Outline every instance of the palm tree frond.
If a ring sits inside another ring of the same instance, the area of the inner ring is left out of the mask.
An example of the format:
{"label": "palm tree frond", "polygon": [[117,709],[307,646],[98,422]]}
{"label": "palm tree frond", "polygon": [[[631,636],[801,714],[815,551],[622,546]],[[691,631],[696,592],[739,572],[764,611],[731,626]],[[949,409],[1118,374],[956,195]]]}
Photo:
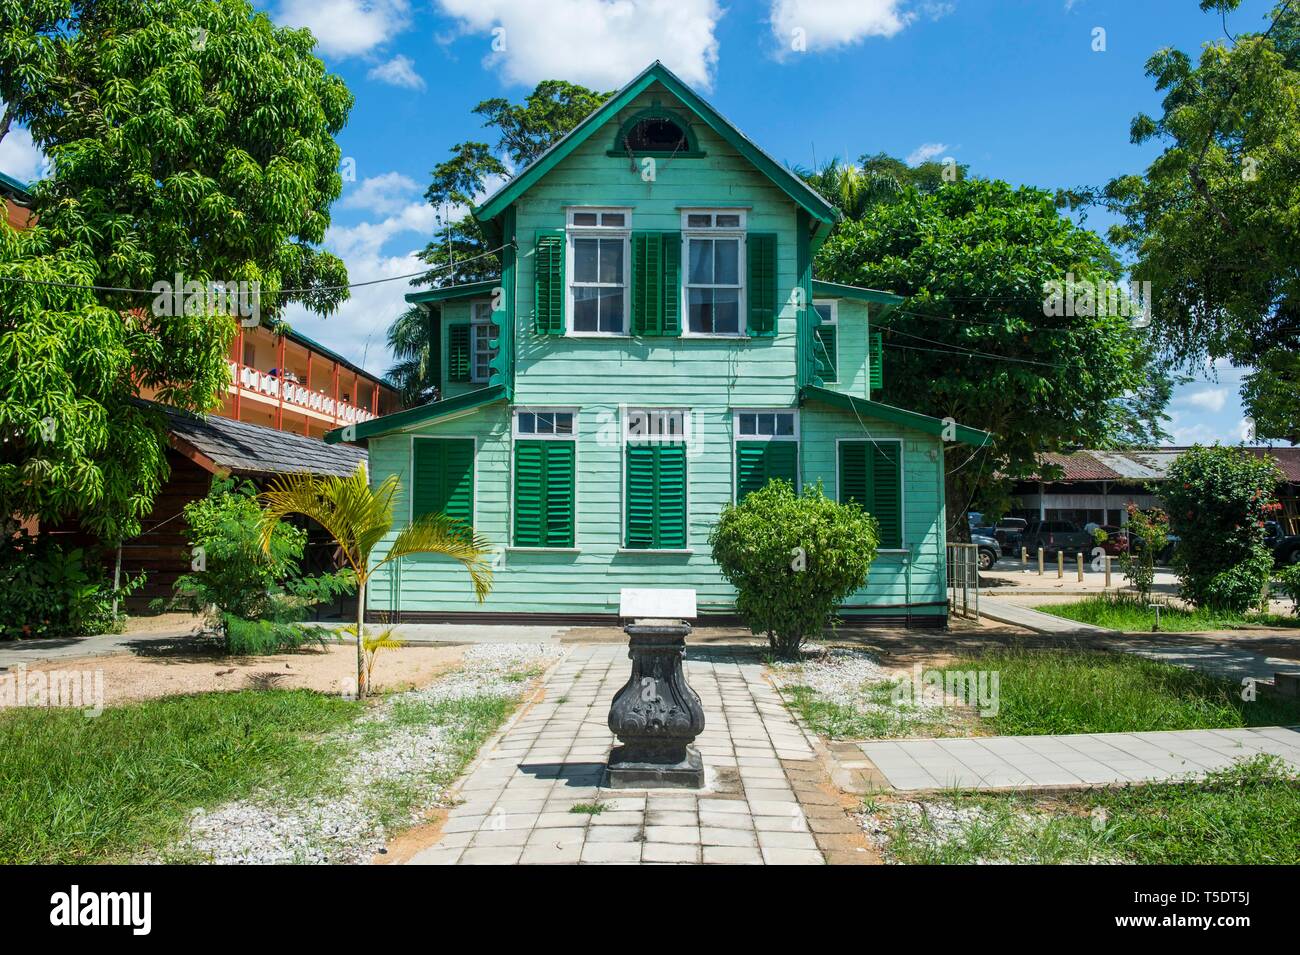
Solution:
{"label": "palm tree frond", "polygon": [[478,602],[482,602],[491,590],[493,574],[488,561],[492,552],[492,545],[487,537],[476,532],[464,522],[444,514],[427,514],[409,524],[400,531],[383,559],[376,564],[376,568],[386,562],[419,553],[432,553],[449,557],[461,563],[470,575]]}

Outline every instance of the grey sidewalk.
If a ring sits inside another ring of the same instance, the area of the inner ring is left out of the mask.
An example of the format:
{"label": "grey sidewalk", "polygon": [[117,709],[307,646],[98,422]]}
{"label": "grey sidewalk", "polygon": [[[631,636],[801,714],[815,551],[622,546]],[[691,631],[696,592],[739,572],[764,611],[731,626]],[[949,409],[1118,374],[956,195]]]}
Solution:
{"label": "grey sidewalk", "polygon": [[1263,752],[1280,756],[1300,772],[1300,727],[1259,727],[1255,728],[1126,733],[859,742],[858,747],[896,790],[916,791],[952,788],[999,790],[1118,784],[1167,780],[1188,776],[1200,776]]}
{"label": "grey sidewalk", "polygon": [[0,668],[11,668],[21,665],[34,665],[54,660],[99,656],[127,652],[151,644],[183,640],[192,636],[195,625],[191,625],[163,630],[116,634],[102,634],[78,637],[41,637],[0,643]]}
{"label": "grey sidewalk", "polygon": [[[605,723],[611,699],[630,674],[626,645],[579,645],[546,677],[544,698],[530,707],[483,758],[461,787],[462,803],[452,810],[437,844],[415,855],[410,864],[623,863],[675,862],[679,863],[820,864],[825,860],[781,761],[812,761],[814,750],[764,677],[762,664],[743,648],[691,647],[685,669],[706,710],[706,729],[697,742],[709,773],[707,791],[629,791],[600,789],[606,758],[615,741]],[[598,815],[571,811],[577,804],[604,803]]]}
{"label": "grey sidewalk", "polygon": [[1118,632],[1059,617],[991,597],[981,596],[979,605],[980,615],[994,621],[1024,628],[1033,632],[1045,634],[1114,634]]}

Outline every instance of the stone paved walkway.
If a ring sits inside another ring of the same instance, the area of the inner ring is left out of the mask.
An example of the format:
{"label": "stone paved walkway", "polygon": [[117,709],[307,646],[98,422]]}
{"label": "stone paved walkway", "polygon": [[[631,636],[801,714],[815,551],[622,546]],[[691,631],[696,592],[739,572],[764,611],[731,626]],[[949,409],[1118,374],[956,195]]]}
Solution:
{"label": "stone paved walkway", "polygon": [[1276,754],[1300,771],[1300,727],[1259,727],[1255,728],[1129,733],[860,742],[857,747],[894,788],[910,792],[954,787],[994,790],[1113,784],[1167,780],[1190,775],[1199,776],[1262,752]]}
{"label": "stone paved walkway", "polygon": [[[825,852],[818,846],[834,839],[851,840],[852,824],[837,801],[815,788],[815,750],[764,677],[762,663],[745,647],[689,647],[685,671],[706,712],[706,729],[697,742],[709,773],[707,791],[630,791],[601,789],[605,761],[615,741],[606,724],[610,701],[631,672],[625,644],[578,646],[545,678],[544,697],[526,710],[476,766],[459,791],[463,802],[451,811],[438,843],[412,857],[411,864],[658,863],[822,864],[829,854],[854,852],[845,846]],[[606,808],[598,814],[571,811],[575,806],[599,802]]]}

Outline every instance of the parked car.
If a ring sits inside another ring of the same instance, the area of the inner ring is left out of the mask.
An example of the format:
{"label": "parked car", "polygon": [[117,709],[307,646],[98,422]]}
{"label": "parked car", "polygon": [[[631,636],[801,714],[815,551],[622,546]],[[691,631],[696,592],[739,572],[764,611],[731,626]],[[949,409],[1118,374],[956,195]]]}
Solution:
{"label": "parked car", "polygon": [[1002,554],[1010,556],[1018,555],[1022,542],[1023,532],[1029,522],[1022,518],[1007,517],[999,521],[995,528],[994,535],[999,543]]}
{"label": "parked car", "polygon": [[1280,524],[1275,521],[1267,521],[1265,543],[1272,550],[1275,564],[1282,566],[1300,563],[1300,535],[1289,535],[1284,533]]}
{"label": "parked car", "polygon": [[1073,522],[1058,520],[1030,522],[1025,529],[1022,538],[1022,546],[1029,550],[1031,557],[1036,556],[1037,551],[1041,546],[1047,556],[1054,558],[1059,551],[1070,555],[1081,553],[1088,555],[1096,544],[1091,533],[1085,531]]}
{"label": "parked car", "polygon": [[979,530],[989,530],[982,527],[972,532],[971,543],[978,547],[978,568],[982,571],[987,571],[993,568],[1002,555],[1000,545],[996,538],[985,534],[978,533]]}
{"label": "parked car", "polygon": [[1125,528],[1112,525],[1101,525],[1097,529],[1105,533],[1105,539],[1093,545],[1102,547],[1105,553],[1110,556],[1118,556],[1127,550],[1129,545],[1129,536]]}

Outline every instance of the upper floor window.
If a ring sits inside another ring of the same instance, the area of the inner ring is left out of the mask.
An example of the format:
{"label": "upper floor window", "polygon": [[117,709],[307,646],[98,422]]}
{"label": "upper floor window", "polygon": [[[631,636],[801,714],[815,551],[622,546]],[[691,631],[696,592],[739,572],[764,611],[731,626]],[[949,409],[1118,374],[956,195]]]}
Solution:
{"label": "upper floor window", "polygon": [[472,302],[471,343],[471,381],[477,383],[490,381],[491,373],[490,363],[497,355],[498,349],[491,347],[490,343],[496,336],[496,329],[492,321],[492,310],[490,302]]}
{"label": "upper floor window", "polygon": [[814,300],[814,306],[821,323],[816,327],[814,344],[817,375],[826,383],[835,383],[838,379],[837,371],[838,319],[838,302],[834,300]]}
{"label": "upper floor window", "polygon": [[685,291],[688,334],[736,336],[741,335],[741,317],[744,312],[745,237],[746,215],[745,210],[684,210],[682,212],[683,251],[686,264]]}
{"label": "upper floor window", "polygon": [[626,318],[628,310],[628,275],[630,228],[630,211],[626,209],[575,208],[568,209],[568,226],[570,274],[569,283],[574,333],[592,335],[626,335]]}

